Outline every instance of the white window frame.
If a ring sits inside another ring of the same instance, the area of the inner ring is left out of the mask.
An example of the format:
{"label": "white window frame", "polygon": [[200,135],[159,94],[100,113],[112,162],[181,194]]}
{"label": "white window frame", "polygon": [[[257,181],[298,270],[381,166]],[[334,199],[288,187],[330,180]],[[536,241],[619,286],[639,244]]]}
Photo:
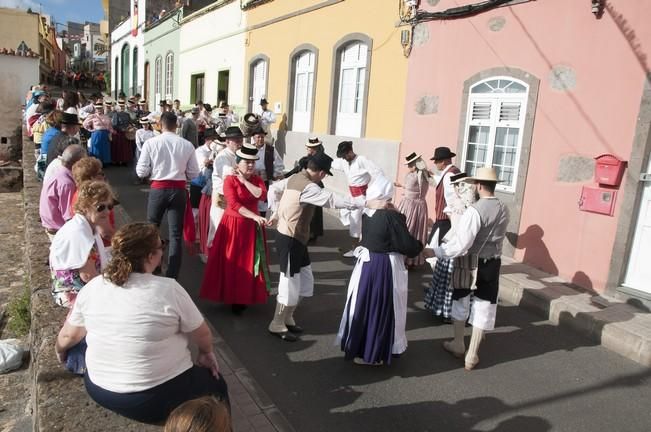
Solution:
{"label": "white window frame", "polygon": [[[368,44],[360,40],[354,40],[342,46],[338,52],[339,61],[337,98],[337,103],[335,116],[335,135],[339,135],[355,137],[361,137],[363,133],[364,118],[368,95],[367,94],[367,85],[366,81],[367,77],[368,59],[370,50]],[[353,112],[342,112],[343,79],[344,71],[351,71],[355,78],[354,89]],[[346,59],[346,53],[354,48],[359,45],[358,58]],[[359,55],[363,49],[365,52],[365,56]],[[356,132],[351,132],[354,128]]]}
{"label": "white window frame", "polygon": [[157,56],[155,60],[154,75],[154,87],[155,101],[157,107],[162,98],[162,56]]}
{"label": "white window frame", "polygon": [[[509,76],[493,76],[475,83],[469,89],[463,145],[463,154],[461,166],[462,170],[466,170],[468,151],[469,132],[472,126],[485,126],[489,127],[487,154],[484,166],[493,166],[495,151],[495,143],[497,128],[519,128],[516,151],[514,158],[512,184],[498,183],[496,190],[509,193],[515,193],[517,186],[519,164],[522,147],[526,115],[526,110],[530,88],[527,83]],[[511,81],[524,87],[526,91],[517,93],[494,92],[490,93],[473,93],[474,89],[483,84],[495,80]],[[519,116],[517,120],[500,120],[500,108],[503,103],[520,103]],[[473,120],[472,116],[474,103],[490,104],[489,119],[479,119]]]}
{"label": "white window frame", "polygon": [[[252,109],[254,113],[259,114],[262,112],[259,102],[262,98],[266,98],[268,73],[268,62],[264,59],[258,59],[251,64],[251,71],[252,75],[251,84],[251,93]],[[262,78],[256,76],[256,69],[261,66],[262,68]]]}
{"label": "white window frame", "polygon": [[[296,54],[293,61],[294,71],[294,86],[292,106],[292,130],[302,132],[310,132],[312,121],[312,111],[314,92],[314,85],[316,54],[310,50],[303,50]],[[305,106],[299,107],[299,75],[305,76],[305,88],[303,89],[305,97],[301,104]],[[307,58],[305,63],[300,61]],[[301,110],[296,109],[301,107]]]}
{"label": "white window frame", "polygon": [[165,72],[166,70],[165,79],[165,99],[172,99],[173,95],[173,88],[174,66],[174,54],[170,51],[165,58]]}

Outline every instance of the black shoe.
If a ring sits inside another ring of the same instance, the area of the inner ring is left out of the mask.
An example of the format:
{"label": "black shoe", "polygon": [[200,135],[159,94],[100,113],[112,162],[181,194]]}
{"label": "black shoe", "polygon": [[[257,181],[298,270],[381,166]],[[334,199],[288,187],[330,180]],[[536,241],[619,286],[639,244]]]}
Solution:
{"label": "black shoe", "polygon": [[242,304],[233,304],[231,307],[232,313],[235,315],[240,316],[247,308],[247,306]]}
{"label": "black shoe", "polygon": [[304,332],[304,329],[301,327],[297,325],[286,325],[287,329],[292,333],[296,334],[300,334]]}
{"label": "black shoe", "polygon": [[444,324],[452,324],[452,319],[449,317],[441,317],[441,322]]}
{"label": "black shoe", "polygon": [[285,341],[290,342],[294,342],[298,340],[298,337],[292,333],[288,331],[284,332],[273,332],[269,331],[270,334],[275,336]]}

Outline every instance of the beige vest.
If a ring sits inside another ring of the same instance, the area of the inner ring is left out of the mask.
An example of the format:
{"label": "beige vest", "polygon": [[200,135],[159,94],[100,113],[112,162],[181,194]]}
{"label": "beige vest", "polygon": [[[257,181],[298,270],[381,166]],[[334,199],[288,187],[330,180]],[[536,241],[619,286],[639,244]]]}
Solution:
{"label": "beige vest", "polygon": [[310,224],[314,211],[314,205],[308,204],[301,205],[300,200],[300,196],[303,190],[313,181],[309,178],[306,169],[291,176],[288,180],[286,188],[279,203],[278,212],[279,219],[277,231],[284,235],[294,238],[306,245],[309,239]]}

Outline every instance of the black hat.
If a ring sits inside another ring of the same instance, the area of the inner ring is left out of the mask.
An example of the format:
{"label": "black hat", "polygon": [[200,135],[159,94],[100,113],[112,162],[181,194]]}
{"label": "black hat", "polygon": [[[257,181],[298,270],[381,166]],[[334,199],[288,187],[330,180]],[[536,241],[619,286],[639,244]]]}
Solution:
{"label": "black hat", "polygon": [[204,132],[204,138],[214,138],[218,136],[217,131],[213,128],[206,128]]}
{"label": "black hat", "polygon": [[262,98],[260,101],[260,105],[267,104],[268,104],[268,102],[266,98]]}
{"label": "black hat", "polygon": [[227,139],[230,138],[244,138],[244,136],[240,128],[236,126],[231,126],[226,129],[226,130],[223,136],[223,137]]}
{"label": "black hat", "polygon": [[78,115],[76,114],[64,112],[63,111],[62,116],[61,124],[80,125],[81,123],[79,120]]}
{"label": "black hat", "polygon": [[344,155],[353,149],[353,145],[352,141],[343,141],[338,144],[336,155],[339,158],[343,157]]}
{"label": "black hat", "polygon": [[463,172],[450,176],[450,182],[454,184],[455,183],[457,183],[468,178],[468,177],[467,173]]}
{"label": "black hat", "polygon": [[262,127],[258,126],[257,128],[253,129],[250,133],[251,137],[252,136],[259,134],[265,135],[267,134]]}
{"label": "black hat", "polygon": [[211,105],[209,104],[204,104],[204,109],[208,112],[212,112],[212,110],[213,110]]}
{"label": "black hat", "polygon": [[324,152],[319,152],[310,157],[309,161],[313,162],[319,169],[325,171],[328,175],[333,176],[330,170],[333,160],[331,157]]}
{"label": "black hat", "polygon": [[166,100],[160,100],[159,105],[160,106],[167,106],[167,104]]}
{"label": "black hat", "polygon": [[432,158],[429,160],[435,160],[433,161],[439,160],[450,159],[456,156],[456,154],[450,151],[451,150],[447,147],[437,147]]}
{"label": "black hat", "polygon": [[259,159],[258,154],[258,149],[254,146],[248,145],[250,144],[246,144],[236,151],[236,155],[242,159],[249,160],[257,160]]}

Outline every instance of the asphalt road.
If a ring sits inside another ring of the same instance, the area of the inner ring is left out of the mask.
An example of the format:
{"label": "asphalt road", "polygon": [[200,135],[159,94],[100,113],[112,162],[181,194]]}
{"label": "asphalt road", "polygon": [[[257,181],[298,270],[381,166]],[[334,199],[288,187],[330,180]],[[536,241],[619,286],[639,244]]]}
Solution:
{"label": "asphalt road", "polygon": [[[558,431],[651,431],[651,371],[603,348],[569,330],[556,327],[528,311],[514,306],[499,305],[496,331],[489,333],[480,350],[481,363],[473,372],[465,372],[461,361],[453,358],[442,350],[441,343],[452,334],[451,326],[439,324],[423,307],[423,289],[432,277],[427,270],[410,273],[409,305],[407,321],[408,351],[387,367],[365,367],[346,362],[334,342],[345,300],[347,280],[354,262],[340,257],[336,247],[348,244],[346,231],[330,230],[310,249],[316,283],[314,297],[305,301],[296,312],[297,322],[307,330],[299,342],[286,343],[268,334],[266,329],[275,305],[273,297],[264,305],[250,307],[240,318],[232,315],[228,306],[209,303],[197,298],[204,266],[197,257],[184,257],[180,281],[241,361],[298,432],[468,431],[531,432]],[[125,168],[107,168],[110,180],[119,193],[122,204],[133,220],[145,220],[147,187],[132,185],[132,172]],[[278,266],[271,265],[273,282],[277,284]],[[273,250],[273,232],[268,246]],[[336,228],[336,220],[327,224]]]}

